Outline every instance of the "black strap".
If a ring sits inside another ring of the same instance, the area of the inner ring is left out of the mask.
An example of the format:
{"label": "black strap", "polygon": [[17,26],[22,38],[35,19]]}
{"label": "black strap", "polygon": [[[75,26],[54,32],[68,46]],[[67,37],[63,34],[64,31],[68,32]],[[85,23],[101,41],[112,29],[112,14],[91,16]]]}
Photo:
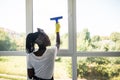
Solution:
{"label": "black strap", "polygon": [[54,80],[53,76],[51,79],[45,79],[39,78],[35,76],[34,77],[33,76],[34,80]]}

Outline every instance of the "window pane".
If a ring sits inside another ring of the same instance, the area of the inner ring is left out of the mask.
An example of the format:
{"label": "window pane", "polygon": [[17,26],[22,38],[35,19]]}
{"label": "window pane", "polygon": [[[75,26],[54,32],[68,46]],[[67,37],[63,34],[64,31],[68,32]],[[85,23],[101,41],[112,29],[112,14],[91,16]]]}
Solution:
{"label": "window pane", "polygon": [[24,50],[25,42],[25,0],[0,0],[0,51],[17,51]]}
{"label": "window pane", "polygon": [[64,80],[62,79],[67,80],[72,80],[71,76],[72,77],[71,71],[72,72],[71,58],[72,57],[57,57],[56,60],[55,64],[54,73],[55,80]]}
{"label": "window pane", "polygon": [[120,24],[120,4],[119,6],[120,1],[116,0],[77,0],[77,32],[77,51],[120,51],[120,28],[119,30]]}
{"label": "window pane", "polygon": [[77,66],[78,80],[84,79],[85,80],[119,80],[120,78],[120,57],[81,57],[83,58],[79,57],[77,59]]}
{"label": "window pane", "polygon": [[67,5],[68,7],[67,2],[67,0],[33,0],[33,27],[34,31],[37,31],[37,28],[42,28],[49,36],[52,42],[51,41],[52,45],[55,45],[55,41],[56,43],[55,38],[55,20],[50,20],[50,18],[54,17],[63,16],[63,19],[59,19],[59,20],[61,27],[60,31],[61,41],[61,48],[66,49],[68,49],[68,19],[67,21],[68,17],[68,12],[67,12],[68,10]]}
{"label": "window pane", "polygon": [[26,75],[27,77],[26,73],[27,74],[26,58],[27,57],[19,56],[4,56],[0,57],[0,80],[25,80],[27,79]]}

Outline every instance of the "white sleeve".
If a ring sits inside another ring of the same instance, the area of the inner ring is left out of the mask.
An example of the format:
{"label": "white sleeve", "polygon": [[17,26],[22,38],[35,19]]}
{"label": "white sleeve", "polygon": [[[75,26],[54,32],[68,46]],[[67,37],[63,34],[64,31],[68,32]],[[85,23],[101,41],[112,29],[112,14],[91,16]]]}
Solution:
{"label": "white sleeve", "polygon": [[45,53],[44,57],[56,56],[57,52],[57,47],[55,46],[51,46],[51,48],[48,48],[46,54]]}
{"label": "white sleeve", "polygon": [[30,61],[30,55],[27,55],[27,68],[30,69],[32,68],[32,65]]}
{"label": "white sleeve", "polygon": [[57,47],[56,46],[53,48],[55,56],[57,55],[58,51]]}
{"label": "white sleeve", "polygon": [[55,54],[56,55],[58,50],[56,46],[52,46],[51,48],[51,52]]}

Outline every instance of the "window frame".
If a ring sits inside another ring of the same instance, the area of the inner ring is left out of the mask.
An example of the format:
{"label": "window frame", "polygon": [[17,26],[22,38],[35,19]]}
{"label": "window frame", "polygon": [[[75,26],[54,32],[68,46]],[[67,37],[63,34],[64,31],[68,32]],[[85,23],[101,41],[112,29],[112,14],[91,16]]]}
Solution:
{"label": "window frame", "polygon": [[[60,50],[57,56],[71,57],[72,59],[72,80],[77,80],[77,57],[96,56],[114,57],[120,57],[120,52],[78,52],[76,48],[76,43],[77,45],[76,40],[76,0],[68,0],[68,35],[69,33],[68,38],[68,43],[69,41],[68,49],[60,49]],[[31,32],[33,32],[33,0],[25,0],[26,2],[26,35]],[[0,56],[26,56],[26,51],[0,51]]]}

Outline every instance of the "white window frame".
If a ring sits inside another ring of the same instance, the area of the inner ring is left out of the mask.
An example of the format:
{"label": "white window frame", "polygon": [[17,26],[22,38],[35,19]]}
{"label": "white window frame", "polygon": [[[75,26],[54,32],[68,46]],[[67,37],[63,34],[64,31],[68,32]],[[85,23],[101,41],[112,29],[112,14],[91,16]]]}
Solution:
{"label": "white window frame", "polygon": [[[72,59],[72,80],[77,80],[77,57],[96,56],[111,57],[120,57],[120,52],[77,52],[76,45],[76,41],[77,43],[76,38],[76,0],[68,0],[68,32],[69,36],[68,39],[69,42],[68,49],[61,49],[58,54],[58,56],[69,57],[73,58]],[[25,0],[26,2],[26,35],[31,32],[33,32],[33,0]],[[26,52],[24,51],[0,51],[0,56],[26,56]]]}

